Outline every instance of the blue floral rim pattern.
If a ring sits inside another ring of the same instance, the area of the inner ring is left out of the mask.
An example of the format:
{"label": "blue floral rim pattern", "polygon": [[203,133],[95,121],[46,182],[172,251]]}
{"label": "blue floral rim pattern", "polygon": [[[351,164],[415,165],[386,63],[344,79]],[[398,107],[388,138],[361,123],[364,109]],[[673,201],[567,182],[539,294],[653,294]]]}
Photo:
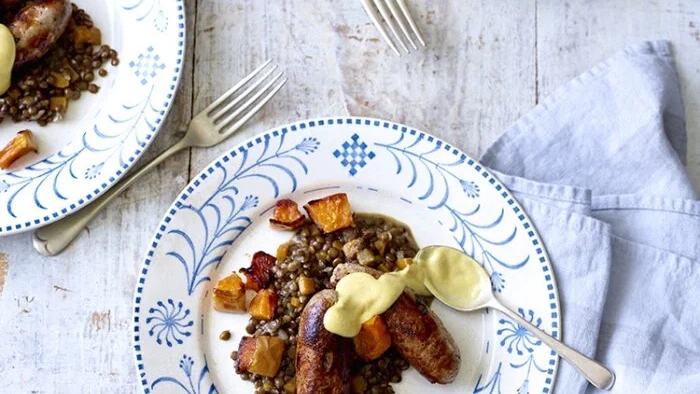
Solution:
{"label": "blue floral rim pattern", "polygon": [[135,59],[123,58],[122,70],[115,85],[122,88],[131,84],[138,88],[131,91],[135,95],[144,94],[132,100],[125,97],[123,102],[101,109],[93,120],[83,124],[85,130],[80,137],[54,155],[20,170],[0,175],[0,236],[30,230],[57,220],[83,207],[108,189],[126,173],[152,142],[170,108],[179,82],[185,47],[185,13],[183,0],[164,2],[157,0],[120,1],[116,7],[121,21],[132,29],[150,30],[161,35],[152,35],[152,39],[137,43],[127,42],[140,47],[132,52]]}

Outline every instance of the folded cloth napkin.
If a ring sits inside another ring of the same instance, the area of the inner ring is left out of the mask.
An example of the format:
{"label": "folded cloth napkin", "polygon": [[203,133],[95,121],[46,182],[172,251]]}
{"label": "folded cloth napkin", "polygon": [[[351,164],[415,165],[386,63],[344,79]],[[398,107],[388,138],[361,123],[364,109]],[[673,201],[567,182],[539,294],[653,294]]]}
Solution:
{"label": "folded cloth napkin", "polygon": [[[564,342],[612,368],[617,378],[612,393],[700,393],[700,201],[685,171],[686,135],[680,89],[668,42],[647,42],[625,50],[577,78],[549,97],[500,136],[480,159],[517,197],[530,216],[541,235],[552,261],[561,299]],[[560,366],[554,392],[568,394],[598,391],[564,361]]]}

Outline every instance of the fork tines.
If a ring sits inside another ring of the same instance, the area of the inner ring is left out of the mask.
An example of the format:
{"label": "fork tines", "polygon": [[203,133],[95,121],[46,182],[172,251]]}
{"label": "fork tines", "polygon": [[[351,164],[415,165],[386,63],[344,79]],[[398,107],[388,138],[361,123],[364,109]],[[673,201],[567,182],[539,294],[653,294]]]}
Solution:
{"label": "fork tines", "polygon": [[[401,56],[397,44],[407,53],[411,52],[404,41],[408,41],[408,44],[415,50],[419,49],[413,37],[417,39],[421,46],[425,47],[425,42],[412,17],[404,0],[361,0],[364,8],[379,31],[383,38],[397,55]],[[386,28],[387,25],[392,34],[393,40],[390,36]]]}
{"label": "fork tines", "polygon": [[286,83],[287,79],[283,79],[284,72],[275,72],[278,66],[271,64],[271,60],[268,60],[206,108],[203,112],[219,132],[224,132],[237,129],[264,106],[276,93]]}

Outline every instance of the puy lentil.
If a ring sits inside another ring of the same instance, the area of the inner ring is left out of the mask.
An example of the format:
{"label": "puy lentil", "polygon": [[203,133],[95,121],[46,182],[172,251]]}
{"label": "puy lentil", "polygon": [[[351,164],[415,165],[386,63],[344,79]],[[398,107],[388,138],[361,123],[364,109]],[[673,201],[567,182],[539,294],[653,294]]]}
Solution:
{"label": "puy lentil", "polygon": [[[333,268],[342,263],[358,263],[357,256],[349,258],[343,253],[343,246],[351,241],[361,242],[363,246],[358,252],[366,250],[374,256],[373,266],[381,266],[383,271],[398,271],[397,260],[415,256],[418,249],[410,231],[403,225],[381,216],[356,214],[354,220],[356,226],[324,235],[315,224],[309,222],[297,230],[292,240],[285,244],[283,253],[278,253],[278,259],[273,270],[273,280],[271,286],[278,295],[278,312],[273,320],[265,321],[249,320],[246,331],[257,336],[275,334],[285,340],[288,347],[282,359],[278,373],[273,379],[254,374],[241,374],[242,379],[254,381],[256,394],[281,392],[282,388],[288,393],[295,383],[296,334],[298,330],[302,310],[313,294],[328,287]],[[401,382],[401,372],[409,368],[409,363],[392,348],[372,362],[355,361],[351,369],[355,388],[363,389],[353,392],[387,394],[394,393],[391,383]],[[381,249],[374,245],[379,241],[384,244]]]}
{"label": "puy lentil", "polygon": [[119,64],[118,53],[108,45],[95,46],[85,43],[77,43],[73,40],[75,28],[79,26],[90,28],[94,26],[90,16],[83,10],[73,3],[72,15],[68,27],[52,49],[38,61],[14,73],[11,86],[5,94],[0,97],[0,122],[7,118],[15,122],[32,121],[41,126],[62,119],[68,106],[52,109],[49,98],[64,98],[68,100],[78,100],[81,96],[81,91],[96,94],[100,88],[95,82],[95,72],[103,78],[109,73],[101,67],[108,63],[114,66]]}

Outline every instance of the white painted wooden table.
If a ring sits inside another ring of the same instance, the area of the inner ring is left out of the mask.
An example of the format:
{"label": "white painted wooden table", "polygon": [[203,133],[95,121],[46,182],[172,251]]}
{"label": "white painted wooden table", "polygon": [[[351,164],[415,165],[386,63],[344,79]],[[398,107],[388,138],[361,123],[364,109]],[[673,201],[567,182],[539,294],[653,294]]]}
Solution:
{"label": "white painted wooden table", "polygon": [[588,1],[532,0],[497,1],[487,0],[412,0],[414,13],[430,47],[414,55],[396,58],[384,44],[362,10],[359,0],[198,0],[187,0],[188,53],[176,104],[147,158],[176,140],[174,130],[265,59],[272,58],[284,67],[290,80],[284,90],[238,135],[217,148],[182,153],[164,164],[116,200],[64,254],[54,258],[43,258],[31,248],[30,233],[0,239],[0,393],[132,393],[138,390],[131,345],[132,293],[143,253],[161,216],[181,189],[205,165],[240,140],[280,124],[311,117],[347,114],[386,118],[431,132],[477,157],[500,132],[560,85],[626,46],[647,39],[667,38],[673,43],[684,96],[689,142],[688,169],[696,185],[700,187],[700,2],[692,0],[661,1],[645,0]]}

